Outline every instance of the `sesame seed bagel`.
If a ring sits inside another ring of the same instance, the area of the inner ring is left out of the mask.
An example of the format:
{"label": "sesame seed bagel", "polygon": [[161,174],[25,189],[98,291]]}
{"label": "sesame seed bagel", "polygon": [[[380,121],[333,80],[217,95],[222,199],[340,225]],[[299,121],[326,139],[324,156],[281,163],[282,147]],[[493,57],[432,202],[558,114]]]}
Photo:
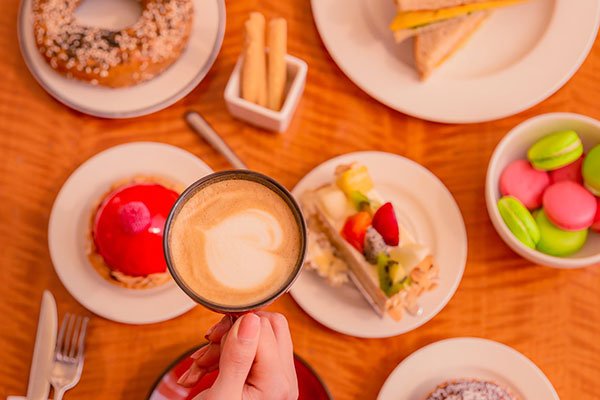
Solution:
{"label": "sesame seed bagel", "polygon": [[83,25],[76,20],[74,13],[81,0],[33,0],[34,34],[37,48],[52,68],[65,76],[100,85],[111,87],[121,87],[130,86],[151,79],[165,70],[179,58],[187,43],[193,22],[193,9],[192,0],[140,0],[142,11],[140,18],[131,26],[118,31]]}

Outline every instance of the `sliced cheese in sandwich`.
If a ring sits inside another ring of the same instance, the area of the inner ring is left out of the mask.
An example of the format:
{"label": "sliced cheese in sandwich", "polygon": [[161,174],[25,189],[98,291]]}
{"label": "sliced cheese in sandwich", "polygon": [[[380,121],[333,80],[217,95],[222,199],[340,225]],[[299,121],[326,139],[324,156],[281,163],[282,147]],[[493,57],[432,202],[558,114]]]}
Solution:
{"label": "sliced cheese in sandwich", "polygon": [[414,50],[415,65],[422,79],[426,79],[431,73],[436,68],[449,58],[455,52],[460,49],[481,24],[489,15],[490,11],[481,11],[448,20],[438,24],[435,28],[424,31],[420,33],[415,37]]}
{"label": "sliced cheese in sandwich", "polygon": [[407,11],[430,10],[434,10],[438,9],[455,7],[464,5],[468,4],[485,3],[492,1],[493,0],[395,0],[396,5],[398,11]]}
{"label": "sliced cheese in sandwich", "polygon": [[443,26],[448,20],[441,21],[432,23],[418,27],[414,28],[396,30],[393,33],[394,38],[397,43],[400,43],[409,38],[414,37],[422,33],[423,33],[438,29],[438,28]]}
{"label": "sliced cheese in sandwich", "polygon": [[512,5],[523,2],[525,0],[471,0],[467,1],[455,0],[397,0],[398,12],[396,16],[390,25],[390,28],[394,33],[395,40],[399,42],[409,37],[414,36],[422,32],[427,32],[441,23],[456,18],[479,12]]}

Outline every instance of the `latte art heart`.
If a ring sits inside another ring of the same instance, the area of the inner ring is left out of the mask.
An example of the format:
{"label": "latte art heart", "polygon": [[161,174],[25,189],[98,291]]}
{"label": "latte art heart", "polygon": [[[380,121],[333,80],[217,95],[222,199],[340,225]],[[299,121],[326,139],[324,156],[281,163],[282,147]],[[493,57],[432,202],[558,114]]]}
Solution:
{"label": "latte art heart", "polygon": [[263,185],[252,181],[232,179],[216,182],[196,192],[179,212],[169,234],[169,246],[172,264],[186,287],[202,298],[215,304],[233,307],[260,302],[276,294],[297,269],[300,256],[301,234],[298,223],[288,204],[276,193]]}
{"label": "latte art heart", "polygon": [[225,219],[212,228],[204,232],[205,237],[204,244],[207,264],[211,272],[218,281],[227,286],[237,289],[242,289],[254,287],[267,280],[277,266],[280,257],[277,253],[283,241],[283,229],[277,220],[270,214],[260,209],[246,209]]}

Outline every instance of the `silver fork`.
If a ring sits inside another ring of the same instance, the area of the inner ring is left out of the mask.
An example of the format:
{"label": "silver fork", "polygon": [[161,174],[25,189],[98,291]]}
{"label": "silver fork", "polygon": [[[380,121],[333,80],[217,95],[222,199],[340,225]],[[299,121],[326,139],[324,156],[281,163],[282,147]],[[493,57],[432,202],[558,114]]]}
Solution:
{"label": "silver fork", "polygon": [[53,365],[50,378],[50,382],[54,390],[54,400],[61,400],[65,392],[71,389],[79,382],[84,364],[84,348],[87,325],[90,318],[75,315],[67,313],[63,318],[57,340]]}

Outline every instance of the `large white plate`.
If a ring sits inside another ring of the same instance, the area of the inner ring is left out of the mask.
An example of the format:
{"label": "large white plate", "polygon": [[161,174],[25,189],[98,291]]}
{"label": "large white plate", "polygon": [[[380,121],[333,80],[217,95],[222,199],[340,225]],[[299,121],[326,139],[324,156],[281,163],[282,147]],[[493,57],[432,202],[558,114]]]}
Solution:
{"label": "large white plate", "polygon": [[[194,23],[187,47],[179,59],[159,76],[147,82],[132,87],[116,89],[96,86],[83,82],[69,79],[53,70],[39,53],[35,45],[32,24],[31,0],[23,0],[21,4],[18,30],[21,52],[30,71],[41,86],[51,95],[64,104],[83,113],[106,118],[125,118],[149,114],[164,109],[184,97],[196,87],[205,76],[216,59],[222,43],[225,27],[225,0],[194,0]],[[117,20],[123,16],[115,15],[113,19]]]}
{"label": "large white plate", "polygon": [[378,396],[378,400],[422,400],[442,382],[463,378],[490,380],[507,387],[523,400],[559,400],[557,393],[546,376],[533,362],[517,351],[503,344],[489,340],[477,338],[455,338],[440,341],[427,346],[417,351],[401,362],[387,379]]}
{"label": "large white plate", "polygon": [[67,180],[61,189],[54,203],[50,217],[48,237],[50,254],[57,274],[66,288],[80,303],[91,311],[105,318],[123,323],[140,324],[160,322],[178,316],[191,309],[196,304],[172,281],[156,288],[145,290],[135,290],[119,287],[108,282],[97,273],[89,263],[85,252],[88,235],[90,213],[94,204],[115,181],[141,174],[146,175],[157,175],[187,185],[212,172],[205,163],[190,153],[173,146],[159,143],[140,142],[116,146],[94,156],[81,165]]}
{"label": "large white plate", "polygon": [[464,271],[467,253],[467,236],[461,213],[451,194],[439,179],[425,168],[410,160],[394,154],[379,152],[356,152],[333,158],[315,168],[298,183],[292,192],[298,200],[305,191],[330,183],[337,165],[358,162],[367,166],[378,190],[384,199],[391,201],[400,216],[401,223],[421,242],[429,246],[440,268],[440,285],[435,290],[423,295],[419,300],[425,312],[417,317],[406,315],[398,323],[389,317],[379,318],[354,286],[349,284],[336,288],[331,287],[313,271],[303,271],[291,290],[291,294],[299,305],[311,316],[324,325],[339,332],[354,336],[369,338],[389,337],[410,331],[424,324],[440,312],[456,291]]}
{"label": "large white plate", "polygon": [[399,45],[394,42],[388,26],[395,14],[394,0],[348,0],[341,2],[337,0],[312,0],[312,11],[322,39],[332,57],[345,74],[369,95],[392,108],[410,115],[437,122],[464,123],[487,121],[512,115],[531,107],[547,98],[564,85],[577,70],[589,52],[596,36],[600,19],[600,0],[530,0],[523,4],[497,10],[461,49],[426,82],[420,82],[413,67],[411,39]]}

